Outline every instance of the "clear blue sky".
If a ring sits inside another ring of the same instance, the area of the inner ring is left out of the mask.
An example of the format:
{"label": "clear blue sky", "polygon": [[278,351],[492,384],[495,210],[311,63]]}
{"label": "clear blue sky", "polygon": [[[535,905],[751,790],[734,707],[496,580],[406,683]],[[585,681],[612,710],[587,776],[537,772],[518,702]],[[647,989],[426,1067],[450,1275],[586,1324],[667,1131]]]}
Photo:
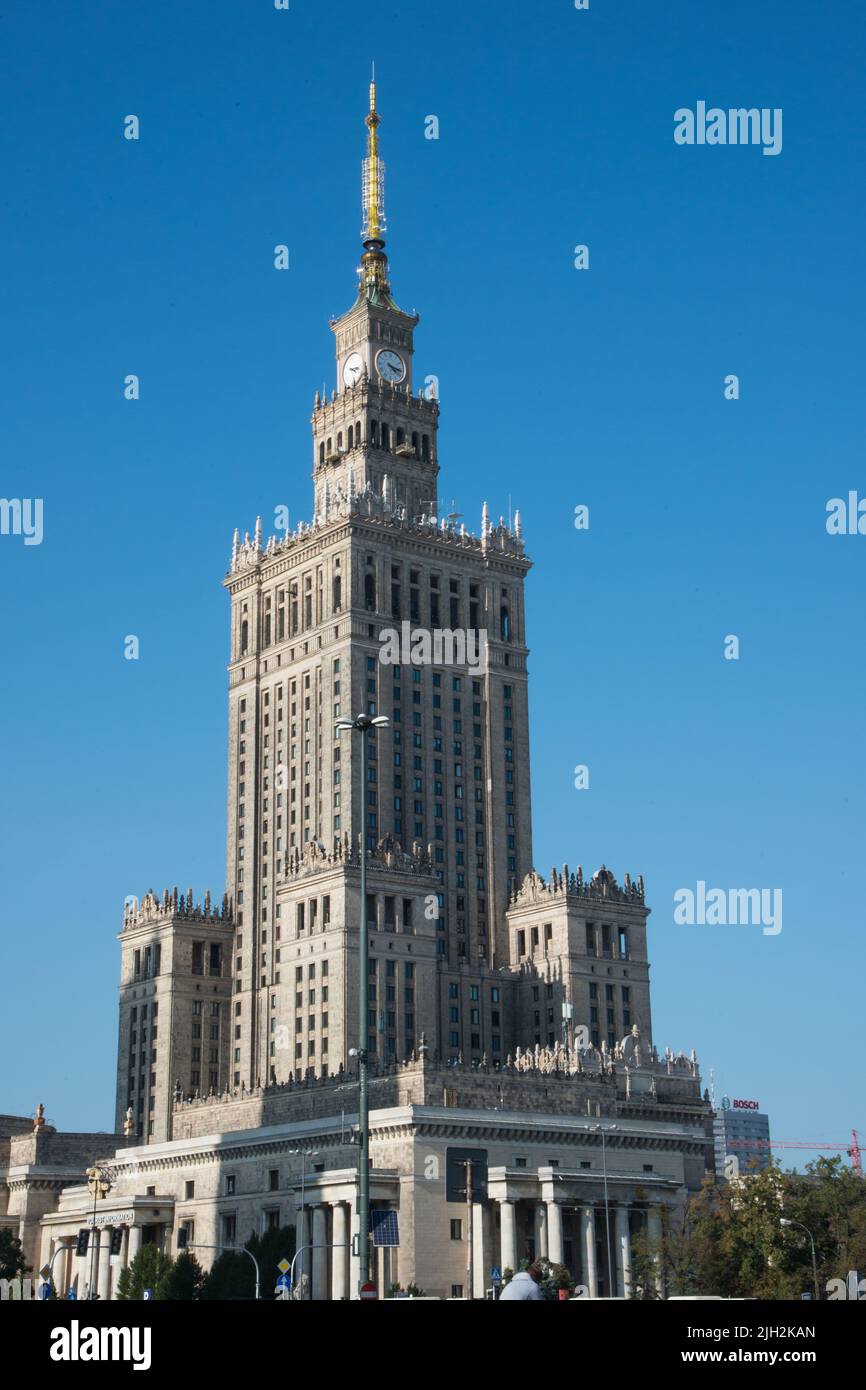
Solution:
{"label": "clear blue sky", "polygon": [[[528,588],[536,861],[644,873],[650,902],[655,1040],[696,1050],[722,1092],[761,1100],[777,1137],[843,1139],[866,1124],[863,1081],[864,537],[827,537],[826,500],[866,486],[863,462],[864,156],[862,97],[866,17],[857,3],[595,0],[581,13],[567,0],[522,2],[293,0],[286,14],[266,0],[150,0],[147,5],[8,5],[2,19],[2,306],[8,359],[2,377],[2,496],[44,498],[44,544],[3,536],[2,981],[2,1110],[28,1113],[42,1099],[52,1122],[71,1129],[112,1127],[119,927],[124,895],[175,885],[224,890],[228,604],[221,586],[233,531],[287,503],[295,520],[310,516],[309,417],[315,388],[335,380],[328,317],[346,310],[355,292],[364,111],[370,58],[377,60],[395,297],[420,312],[416,369],[441,378],[441,491],[476,530],[485,497],[494,515],[519,505],[535,566]],[[697,103],[783,108],[783,152],[674,145],[674,110]],[[673,893],[702,879],[712,886],[782,888],[784,930],[674,926]],[[290,245],[291,271],[273,270],[273,246]],[[140,374],[141,401],[123,401],[122,380]],[[590,245],[591,271],[573,269],[574,244]],[[725,634],[741,638],[740,662],[722,660]],[[590,532],[574,531],[575,504],[590,505]],[[572,788],[574,764],[590,765],[590,790]],[[726,374],[740,375],[741,400],[723,400]],[[140,116],[141,140],[123,140],[123,118]],[[123,660],[123,637],[140,637],[141,660]],[[428,114],[441,120],[439,141],[423,138]]]}

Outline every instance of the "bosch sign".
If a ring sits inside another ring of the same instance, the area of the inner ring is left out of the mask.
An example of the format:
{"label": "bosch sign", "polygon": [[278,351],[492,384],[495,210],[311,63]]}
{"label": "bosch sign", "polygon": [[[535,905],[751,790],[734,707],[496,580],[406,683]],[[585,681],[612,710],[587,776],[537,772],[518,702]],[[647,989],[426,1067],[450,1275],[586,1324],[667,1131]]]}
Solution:
{"label": "bosch sign", "polygon": [[752,1110],[759,1110],[759,1102],[756,1100],[734,1099],[732,1103],[734,1108]]}

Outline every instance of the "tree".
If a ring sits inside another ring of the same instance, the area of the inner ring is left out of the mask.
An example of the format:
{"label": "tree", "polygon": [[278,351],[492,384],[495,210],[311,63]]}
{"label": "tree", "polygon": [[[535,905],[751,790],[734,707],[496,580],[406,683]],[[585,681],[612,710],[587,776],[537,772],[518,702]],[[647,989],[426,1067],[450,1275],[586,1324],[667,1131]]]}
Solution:
{"label": "tree", "polygon": [[808,1163],[805,1173],[783,1172],[776,1164],[759,1171],[754,1167],[740,1179],[722,1186],[709,1179],[680,1218],[664,1212],[662,1241],[651,1242],[646,1236],[636,1237],[635,1280],[643,1288],[652,1259],[659,1258],[668,1294],[717,1294],[728,1297],[754,1297],[767,1300],[794,1299],[814,1287],[810,1235],[815,1243],[819,1296],[824,1297],[829,1279],[844,1279],[850,1269],[866,1268],[866,1184],[837,1156]]}
{"label": "tree", "polygon": [[204,1277],[199,1298],[205,1301],[220,1301],[232,1299],[253,1299],[255,1295],[255,1271],[251,1260],[244,1254],[237,1250],[225,1251],[218,1256],[210,1270]]}
{"label": "tree", "polygon": [[155,1289],[155,1298],[161,1301],[196,1301],[200,1296],[204,1274],[196,1257],[190,1251],[182,1251],[161,1277]]}
{"label": "tree", "polygon": [[[250,1299],[255,1298],[255,1270],[252,1260],[239,1249],[221,1253],[204,1279],[200,1295],[203,1300]],[[261,1293],[264,1298],[272,1298],[278,1274],[277,1264],[283,1259],[291,1260],[295,1250],[295,1233],[292,1227],[272,1228],[261,1235],[251,1232],[244,1248],[252,1253],[258,1263],[261,1277]]]}
{"label": "tree", "polygon": [[155,1298],[162,1279],[166,1276],[172,1265],[171,1259],[162,1253],[155,1244],[149,1243],[142,1246],[128,1267],[122,1271],[118,1281],[116,1298],[123,1301],[140,1300],[146,1288],[153,1289]]}
{"label": "tree", "polygon": [[31,1271],[24,1258],[21,1239],[8,1227],[1,1227],[0,1232],[0,1279],[12,1279],[25,1276]]}

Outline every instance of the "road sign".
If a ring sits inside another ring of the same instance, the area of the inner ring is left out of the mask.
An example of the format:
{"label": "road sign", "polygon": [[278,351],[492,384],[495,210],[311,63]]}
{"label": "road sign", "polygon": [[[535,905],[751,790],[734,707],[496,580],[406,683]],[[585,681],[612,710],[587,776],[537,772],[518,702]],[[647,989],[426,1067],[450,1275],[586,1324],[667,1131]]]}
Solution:
{"label": "road sign", "polygon": [[278,1278],[277,1283],[277,1288],[290,1288],[290,1280],[287,1273],[283,1271]]}
{"label": "road sign", "polygon": [[154,1292],[152,1288],[146,1288],[143,1292],[143,1300],[148,1301],[153,1300],[154,1296]]}
{"label": "road sign", "polygon": [[77,1301],[77,1294],[75,1288],[70,1288],[67,1293],[66,1298],[71,1301]]}
{"label": "road sign", "polygon": [[280,1271],[282,1275],[286,1275],[289,1271],[291,1267],[290,1263],[287,1259],[283,1258],[277,1265],[278,1270]]}
{"label": "road sign", "polygon": [[501,1269],[497,1267],[493,1267],[491,1271],[491,1281],[494,1283],[498,1283],[502,1281],[502,1276]]}
{"label": "road sign", "polygon": [[41,1278],[46,1281],[50,1279],[51,1275],[51,1266],[46,1263],[39,1271]]}
{"label": "road sign", "polygon": [[44,1282],[40,1288],[40,1298],[44,1301],[51,1298],[52,1290],[50,1282]]}
{"label": "road sign", "polygon": [[278,1284],[275,1289],[275,1301],[289,1301],[291,1297],[291,1293],[288,1284]]}
{"label": "road sign", "polygon": [[377,1292],[375,1284],[369,1282],[362,1284],[360,1291],[360,1299],[363,1301],[372,1301],[377,1300]]}

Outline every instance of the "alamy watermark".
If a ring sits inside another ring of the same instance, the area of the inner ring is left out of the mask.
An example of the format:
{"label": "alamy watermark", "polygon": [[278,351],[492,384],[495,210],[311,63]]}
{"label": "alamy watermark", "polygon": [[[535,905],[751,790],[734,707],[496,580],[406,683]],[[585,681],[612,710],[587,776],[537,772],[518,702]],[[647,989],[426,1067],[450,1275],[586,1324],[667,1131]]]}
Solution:
{"label": "alamy watermark", "polygon": [[783,114],[782,108],[733,108],[726,110],[715,107],[708,107],[705,101],[699,100],[694,111],[689,108],[679,108],[674,114],[674,142],[680,145],[761,145],[763,156],[773,156],[781,154]]}
{"label": "alamy watermark", "polygon": [[488,640],[486,630],[464,629],[429,629],[413,626],[405,619],[399,628],[383,628],[379,635],[380,646],[379,661],[385,665],[425,665],[466,667],[485,675],[488,669]]}
{"label": "alamy watermark", "polygon": [[707,888],[705,881],[699,879],[694,890],[682,887],[674,892],[674,922],[679,925],[761,925],[764,936],[777,936],[782,930],[782,889]]}
{"label": "alamy watermark", "polygon": [[41,545],[43,538],[43,499],[39,498],[34,499],[0,498],[0,535],[4,536],[8,535],[23,536],[25,545]]}

